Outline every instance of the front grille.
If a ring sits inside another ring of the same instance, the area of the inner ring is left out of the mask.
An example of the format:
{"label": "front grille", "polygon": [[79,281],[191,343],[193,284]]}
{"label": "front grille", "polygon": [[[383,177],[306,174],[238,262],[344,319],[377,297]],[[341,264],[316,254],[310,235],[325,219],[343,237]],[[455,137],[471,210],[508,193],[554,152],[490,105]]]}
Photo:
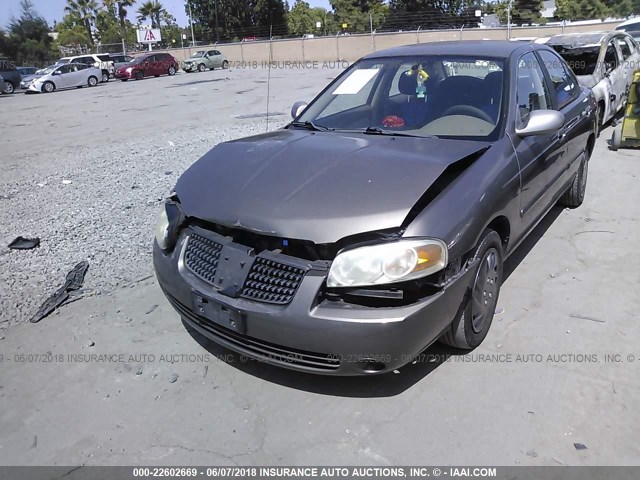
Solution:
{"label": "front grille", "polygon": [[267,303],[278,304],[282,305],[290,303],[294,296],[305,273],[303,269],[261,257],[257,257],[254,262],[241,292],[241,297]]}
{"label": "front grille", "polygon": [[196,324],[205,330],[215,340],[227,347],[258,359],[285,366],[296,366],[308,370],[314,370],[320,372],[336,371],[340,366],[340,360],[333,355],[312,352],[285,347],[237,333],[214,323],[196,314],[165,291],[165,294],[172,305],[183,318]]}
{"label": "front grille", "polygon": [[220,253],[222,249],[222,245],[197,234],[193,233],[189,237],[185,254],[185,265],[190,271],[203,280],[213,285],[214,283]]}

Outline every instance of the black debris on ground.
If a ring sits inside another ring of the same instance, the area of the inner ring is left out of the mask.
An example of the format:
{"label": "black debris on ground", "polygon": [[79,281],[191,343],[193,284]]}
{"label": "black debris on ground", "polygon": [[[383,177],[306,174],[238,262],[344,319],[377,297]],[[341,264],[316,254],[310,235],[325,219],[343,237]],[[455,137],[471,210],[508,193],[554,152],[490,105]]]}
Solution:
{"label": "black debris on ground", "polygon": [[30,321],[32,323],[36,323],[43,319],[60,306],[69,298],[69,292],[77,290],[81,288],[89,265],[88,261],[80,261],[67,275],[64,285],[59,289],[45,301]]}
{"label": "black debris on ground", "polygon": [[37,248],[40,244],[40,238],[37,237],[32,239],[21,237],[23,236],[19,236],[12,241],[12,242],[8,244],[8,249],[16,249],[23,250]]}
{"label": "black debris on ground", "polygon": [[574,446],[576,450],[586,450],[587,448],[584,444],[580,443],[574,443]]}

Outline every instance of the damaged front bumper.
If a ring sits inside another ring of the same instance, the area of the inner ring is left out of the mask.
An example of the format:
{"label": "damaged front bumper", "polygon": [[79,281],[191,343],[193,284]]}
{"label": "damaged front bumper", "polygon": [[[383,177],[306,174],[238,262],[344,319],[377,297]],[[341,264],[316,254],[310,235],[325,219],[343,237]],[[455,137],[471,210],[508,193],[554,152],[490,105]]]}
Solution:
{"label": "damaged front bumper", "polygon": [[[210,243],[203,244],[207,255],[218,254],[217,269],[208,269],[202,259],[184,258],[193,254],[187,251],[188,239],[194,235],[219,243],[225,237],[198,229],[183,229],[173,252],[167,253],[154,243],[154,265],[159,284],[170,302],[188,325],[217,343],[246,356],[271,364],[301,371],[332,375],[362,375],[388,372],[411,362],[415,356],[436,340],[450,324],[458,311],[471,279],[470,269],[464,270],[442,288],[407,305],[370,307],[324,296],[328,262],[312,262],[272,252],[262,252],[257,257],[237,255],[238,250],[247,249],[228,240],[221,250],[212,249]],[[263,278],[263,270],[252,276],[253,266],[256,262],[266,265],[290,265],[291,272],[304,271],[292,297],[284,303],[274,293],[272,303],[251,298],[251,289],[247,290],[247,278]],[[252,271],[238,282],[237,271],[244,268]],[[186,265],[190,262],[197,266],[195,271]]]}

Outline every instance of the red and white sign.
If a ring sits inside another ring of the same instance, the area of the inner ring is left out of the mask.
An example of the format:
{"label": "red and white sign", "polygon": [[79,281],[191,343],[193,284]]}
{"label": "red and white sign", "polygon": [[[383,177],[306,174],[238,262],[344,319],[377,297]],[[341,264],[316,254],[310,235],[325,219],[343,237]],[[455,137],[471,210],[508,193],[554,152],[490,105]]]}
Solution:
{"label": "red and white sign", "polygon": [[161,33],[160,29],[141,29],[137,31],[137,37],[138,43],[155,43],[161,41]]}

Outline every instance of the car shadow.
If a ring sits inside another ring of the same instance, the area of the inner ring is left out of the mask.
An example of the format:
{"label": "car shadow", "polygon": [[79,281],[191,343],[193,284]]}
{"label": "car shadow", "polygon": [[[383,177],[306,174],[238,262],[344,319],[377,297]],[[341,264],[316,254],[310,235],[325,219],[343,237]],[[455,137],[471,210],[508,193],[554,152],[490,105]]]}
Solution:
{"label": "car shadow", "polygon": [[[345,377],[311,374],[274,366],[266,363],[251,359],[231,351],[208,339],[183,321],[186,330],[196,341],[214,357],[243,372],[265,381],[295,389],[323,395],[352,398],[381,398],[399,395],[429,375],[441,365],[448,362],[462,361],[461,357],[471,352],[457,349],[436,343],[425,349],[413,363],[408,364],[393,372],[371,376]],[[563,211],[563,207],[554,207],[541,221],[505,262],[504,267],[504,283],[513,273],[522,261]]]}

